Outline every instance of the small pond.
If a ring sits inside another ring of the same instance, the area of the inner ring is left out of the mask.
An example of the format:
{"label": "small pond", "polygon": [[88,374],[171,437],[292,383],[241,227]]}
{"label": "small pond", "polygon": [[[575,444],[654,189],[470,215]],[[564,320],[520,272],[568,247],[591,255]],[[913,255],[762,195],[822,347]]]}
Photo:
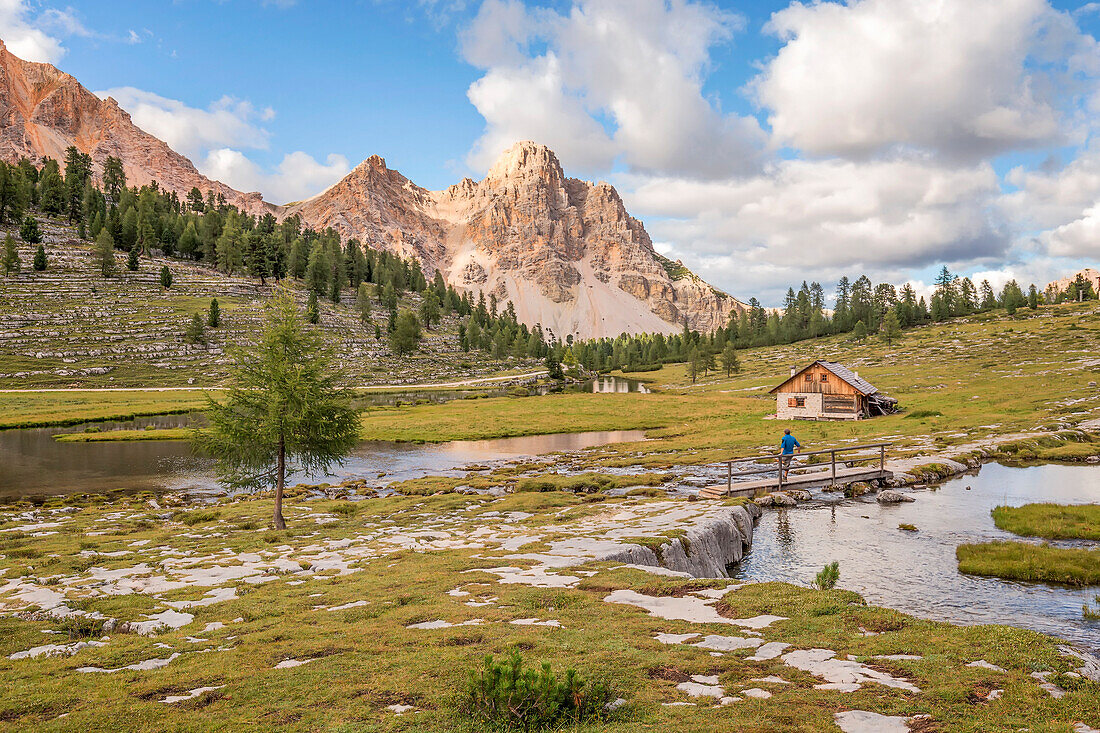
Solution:
{"label": "small pond", "polygon": [[[72,426],[0,431],[0,501],[36,496],[115,491],[166,491],[221,492],[210,460],[193,454],[187,441],[110,441],[62,444],[52,438],[59,433],[81,432],[86,426]],[[374,441],[361,443],[342,466],[334,466],[328,475],[293,475],[289,483],[336,483],[351,478],[366,478],[376,485],[428,475],[463,475],[457,468],[469,464],[580,449],[644,439],[643,430],[543,435],[476,441],[456,441],[439,444],[420,444]],[[190,415],[167,415],[122,422],[95,423],[101,430],[184,427],[193,423]]]}
{"label": "small pond", "polygon": [[[954,551],[959,544],[1021,538],[996,528],[989,513],[995,506],[1047,502],[1072,504],[1100,502],[1100,466],[1046,465],[1016,468],[993,464],[983,467],[977,475],[962,475],[933,490],[914,490],[915,503],[880,505],[871,497],[854,500],[814,492],[816,500],[790,510],[765,510],[756,529],[752,550],[736,570],[735,578],[752,581],[783,581],[807,585],[827,562],[840,561],[840,587],[859,592],[871,604],[890,607],[918,616],[964,624],[998,623],[1030,628],[1100,649],[1100,623],[1082,619],[1082,605],[1100,592],[1100,587],[1081,589],[1034,583],[1023,583],[959,574]],[[901,523],[916,525],[917,533],[898,530]],[[1068,542],[1056,544],[1087,546],[1099,543]]]}

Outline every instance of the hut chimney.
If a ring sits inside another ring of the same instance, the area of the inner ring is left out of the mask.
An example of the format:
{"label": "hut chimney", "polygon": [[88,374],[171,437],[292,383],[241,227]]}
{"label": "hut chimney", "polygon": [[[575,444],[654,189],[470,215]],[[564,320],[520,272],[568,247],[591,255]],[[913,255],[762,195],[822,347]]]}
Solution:
{"label": "hut chimney", "polygon": [[797,367],[795,366],[791,366],[790,369],[790,376],[793,377],[796,375],[797,371]]}

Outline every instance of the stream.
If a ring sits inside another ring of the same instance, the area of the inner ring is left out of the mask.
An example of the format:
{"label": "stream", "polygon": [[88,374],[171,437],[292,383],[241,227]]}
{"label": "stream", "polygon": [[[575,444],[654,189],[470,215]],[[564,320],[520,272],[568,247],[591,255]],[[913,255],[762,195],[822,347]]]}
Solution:
{"label": "stream", "polygon": [[[855,499],[814,491],[814,500],[791,509],[767,509],[759,520],[752,548],[734,572],[734,578],[747,581],[783,581],[807,586],[824,564],[840,561],[840,587],[858,592],[871,604],[894,608],[921,617],[963,624],[999,623],[1034,629],[1100,650],[1100,622],[1083,620],[1082,605],[1100,593],[1100,586],[1083,589],[1037,583],[1025,583],[960,574],[954,552],[957,544],[1023,538],[995,528],[990,512],[995,506],[1046,502],[1073,504],[1100,502],[1100,466],[1043,465],[1019,468],[988,464],[976,475],[961,475],[934,489],[912,491],[915,503],[880,504],[871,496]],[[1074,541],[1053,543],[1066,546],[1100,546],[1097,542]],[[915,524],[917,532],[899,530],[901,523]]]}

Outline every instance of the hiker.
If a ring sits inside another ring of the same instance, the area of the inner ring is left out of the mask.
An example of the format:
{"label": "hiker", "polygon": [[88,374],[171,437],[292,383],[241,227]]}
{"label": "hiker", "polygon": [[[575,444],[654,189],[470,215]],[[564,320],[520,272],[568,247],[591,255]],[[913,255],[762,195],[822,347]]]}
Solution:
{"label": "hiker", "polygon": [[800,451],[801,447],[800,443],[791,433],[790,429],[785,429],[783,437],[781,440],[781,456],[780,460],[781,468],[781,480],[785,482],[789,473],[789,469],[794,453],[796,449]]}

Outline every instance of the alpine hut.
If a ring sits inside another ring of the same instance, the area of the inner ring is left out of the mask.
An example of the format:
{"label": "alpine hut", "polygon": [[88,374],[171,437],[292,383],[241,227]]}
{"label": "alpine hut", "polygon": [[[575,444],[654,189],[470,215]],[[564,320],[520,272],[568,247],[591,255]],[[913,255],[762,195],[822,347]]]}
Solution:
{"label": "alpine hut", "polygon": [[792,366],[790,377],[769,392],[777,396],[777,419],[842,420],[854,420],[897,412],[897,400],[887,396],[847,367],[835,362],[819,360],[801,369]]}

